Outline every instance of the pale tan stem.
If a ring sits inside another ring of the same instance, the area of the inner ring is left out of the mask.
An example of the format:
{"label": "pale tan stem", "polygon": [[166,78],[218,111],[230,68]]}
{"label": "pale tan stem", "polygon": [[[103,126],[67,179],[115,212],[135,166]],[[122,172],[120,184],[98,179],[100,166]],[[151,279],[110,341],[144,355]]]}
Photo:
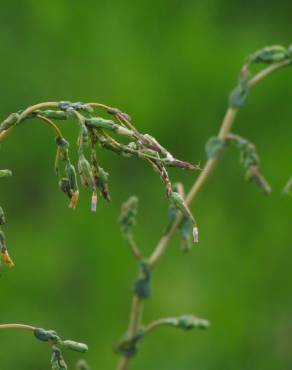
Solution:
{"label": "pale tan stem", "polygon": [[10,324],[0,324],[0,330],[3,329],[14,329],[27,330],[34,331],[35,329],[35,327],[29,325],[21,324],[17,324],[14,323]]}
{"label": "pale tan stem", "polygon": [[29,107],[24,110],[20,115],[19,119],[20,121],[22,120],[30,114],[34,112],[35,111],[42,109],[51,107],[52,108],[58,108],[58,102],[43,102]]}
{"label": "pale tan stem", "polygon": [[[202,171],[194,183],[189,192],[186,198],[186,202],[189,206],[193,201],[213,171],[217,164],[219,159],[217,156],[212,158],[208,159]],[[149,260],[151,267],[154,267],[165,251],[169,242],[177,228],[182,218],[180,214],[176,219],[172,227],[167,234],[162,236],[162,237],[155,248]],[[218,134],[218,139],[225,140],[229,133],[231,129],[238,112],[238,109],[232,108],[228,108]],[[272,73],[282,68],[291,64],[291,60],[287,60],[270,66],[261,71],[252,78],[248,83],[249,88],[251,88],[258,84],[259,82]]]}
{"label": "pale tan stem", "polygon": [[[190,206],[206,182],[218,163],[219,157],[215,157],[208,159],[202,171],[194,183],[186,197],[186,203]],[[162,236],[155,248],[149,259],[149,265],[152,269],[156,265],[165,251],[174,233],[182,220],[182,215],[179,214],[168,232]],[[222,140],[226,139],[231,129],[238,112],[238,109],[232,108],[228,108],[222,123],[217,137]],[[251,88],[263,79],[275,71],[291,64],[291,60],[281,62],[270,66],[261,71],[252,78],[248,83],[248,87]],[[130,317],[130,323],[129,328],[131,328],[131,333],[133,333],[138,329],[142,310],[143,302],[136,297],[133,298],[132,309]],[[121,357],[116,370],[127,370],[131,359],[127,357]],[[153,324],[153,328],[162,324],[159,320],[157,323]]]}

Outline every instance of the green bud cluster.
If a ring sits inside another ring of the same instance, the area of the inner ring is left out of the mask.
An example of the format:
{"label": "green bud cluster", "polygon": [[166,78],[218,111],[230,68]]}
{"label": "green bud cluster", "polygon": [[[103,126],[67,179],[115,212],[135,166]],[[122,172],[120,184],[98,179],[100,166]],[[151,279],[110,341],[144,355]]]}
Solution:
{"label": "green bud cluster", "polygon": [[289,53],[288,49],[280,45],[272,45],[274,46],[266,47],[264,48],[259,50],[250,56],[250,58],[249,62],[252,63],[277,63],[287,59],[290,57],[290,53]]}
{"label": "green bud cluster", "polygon": [[64,360],[62,353],[60,349],[54,345],[53,344],[52,349],[51,362],[52,370],[67,370],[68,368],[66,363]]}
{"label": "green bud cluster", "polygon": [[249,93],[249,83],[251,75],[250,71],[250,67],[254,64],[272,64],[279,63],[287,61],[292,63],[292,49],[290,45],[289,49],[279,45],[275,45],[264,48],[257,51],[250,56],[246,65],[242,68],[237,86],[233,89],[229,97],[229,106],[236,109],[243,107],[245,105],[246,99]]}
{"label": "green bud cluster", "polygon": [[171,194],[171,201],[176,208],[178,210],[182,213],[183,217],[183,220],[180,226],[180,230],[183,240],[186,244],[187,245],[187,249],[189,249],[190,241],[191,240],[190,235],[192,235],[192,239],[193,243],[197,243],[198,241],[198,229],[197,224],[192,214],[184,200],[182,195],[177,192],[173,191]]}
{"label": "green bud cluster", "polygon": [[150,297],[151,291],[151,273],[150,268],[147,262],[148,261],[140,261],[139,266],[140,264],[140,275],[136,281],[134,285],[134,294],[141,299],[146,299]]}
{"label": "green bud cluster", "polygon": [[121,354],[125,357],[130,358],[136,355],[137,351],[138,351],[138,347],[137,347],[140,341],[144,336],[144,332],[143,330],[139,330],[131,337],[127,334],[123,336],[119,342],[114,348],[117,353]]}
{"label": "green bud cluster", "polygon": [[234,134],[229,134],[227,140],[235,145],[239,149],[240,153],[240,161],[243,165],[246,171],[245,177],[247,181],[253,182],[260,187],[265,194],[270,194],[271,190],[270,186],[265,179],[261,174],[259,170],[260,159],[256,150],[255,145],[246,139]]}
{"label": "green bud cluster", "polygon": [[224,151],[226,144],[226,142],[225,141],[220,139],[217,137],[211,137],[207,142],[205,148],[207,156],[208,159],[212,158],[216,158]]}
{"label": "green bud cluster", "polygon": [[63,358],[61,348],[67,349],[81,353],[87,352],[88,348],[86,344],[80,343],[70,340],[62,340],[55,331],[51,330],[46,330],[42,328],[36,328],[34,331],[34,336],[39,340],[43,342],[49,342],[52,346],[52,354],[51,358],[52,370],[66,370],[67,366]]}
{"label": "green bud cluster", "polygon": [[185,315],[175,318],[169,319],[168,324],[183,330],[198,329],[207,329],[210,325],[209,321],[197,317],[193,315]]}

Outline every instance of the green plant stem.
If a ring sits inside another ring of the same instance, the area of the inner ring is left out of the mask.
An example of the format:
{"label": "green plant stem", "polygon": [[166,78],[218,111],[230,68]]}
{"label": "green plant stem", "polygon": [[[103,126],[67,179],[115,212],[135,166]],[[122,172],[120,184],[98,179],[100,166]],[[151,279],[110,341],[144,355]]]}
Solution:
{"label": "green plant stem", "polygon": [[63,136],[60,130],[56,124],[54,124],[54,122],[46,117],[42,116],[41,114],[37,114],[36,118],[37,118],[45,122],[52,127],[52,128],[55,132],[58,137],[62,138]]}
{"label": "green plant stem", "polygon": [[[208,159],[203,169],[191,188],[186,197],[186,202],[189,207],[193,201],[194,201],[202,188],[214,170],[219,160],[219,157],[215,157]],[[182,215],[179,214],[168,232],[162,236],[149,258],[149,264],[152,269],[154,268],[162,256],[164,254],[171,239],[179,225],[182,219]],[[136,297],[133,298],[129,329],[132,330],[127,332],[130,335],[135,333],[139,328],[143,307],[143,300]],[[252,88],[267,76],[280,69],[291,64],[291,60],[285,60],[287,61],[280,62],[267,67],[258,73],[248,81],[248,87]],[[222,140],[226,139],[233,125],[239,109],[232,108],[228,108],[222,123],[217,137]],[[122,356],[118,363],[117,370],[128,370],[131,358]]]}

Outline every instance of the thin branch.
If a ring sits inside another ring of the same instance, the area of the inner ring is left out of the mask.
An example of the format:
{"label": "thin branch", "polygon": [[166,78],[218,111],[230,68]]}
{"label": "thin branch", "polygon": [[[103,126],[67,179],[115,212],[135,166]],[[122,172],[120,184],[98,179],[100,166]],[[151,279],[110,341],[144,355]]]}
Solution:
{"label": "thin branch", "polygon": [[[189,192],[186,198],[186,203],[190,206],[204,185],[209,177],[212,173],[218,163],[219,157],[214,157],[209,159],[208,159],[202,171],[194,183]],[[153,268],[157,263],[167,248],[168,244],[177,228],[182,220],[182,216],[178,215],[173,225],[167,234],[162,236],[149,259],[150,266]],[[236,117],[239,109],[232,108],[228,108],[220,129],[218,135],[218,139],[225,140],[229,133]],[[272,73],[282,68],[291,64],[291,61],[289,60],[272,65],[268,67],[261,71],[257,74],[250,80],[248,84],[249,88],[251,88],[258,84],[259,82]]]}
{"label": "thin branch", "polygon": [[40,118],[38,119],[42,120],[51,126],[56,133],[59,138],[63,137],[63,136],[60,130],[56,124],[54,124],[54,122],[48,118],[41,115],[42,114],[38,114],[37,113],[36,118]]}
{"label": "thin branch", "polygon": [[0,324],[0,330],[3,329],[14,329],[27,330],[34,331],[36,328],[32,326],[23,324],[17,324],[13,323],[11,324]]}

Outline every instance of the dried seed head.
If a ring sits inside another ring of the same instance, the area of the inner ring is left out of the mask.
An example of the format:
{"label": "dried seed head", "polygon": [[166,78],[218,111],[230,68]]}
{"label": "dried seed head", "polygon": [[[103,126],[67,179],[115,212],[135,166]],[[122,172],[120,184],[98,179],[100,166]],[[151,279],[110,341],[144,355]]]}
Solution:
{"label": "dried seed head", "polygon": [[71,197],[71,200],[69,204],[69,208],[74,209],[76,208],[78,202],[79,196],[79,192],[78,190],[74,192],[73,193]]}
{"label": "dried seed head", "polygon": [[10,257],[8,251],[6,250],[2,252],[1,253],[2,259],[5,264],[10,268],[14,267],[14,263]]}
{"label": "dried seed head", "polygon": [[94,191],[92,195],[91,202],[91,210],[92,212],[96,212],[97,206],[97,200],[98,200],[96,192]]}
{"label": "dried seed head", "polygon": [[199,233],[198,228],[199,227],[195,226],[193,228],[193,238],[195,243],[198,243],[199,241]]}

